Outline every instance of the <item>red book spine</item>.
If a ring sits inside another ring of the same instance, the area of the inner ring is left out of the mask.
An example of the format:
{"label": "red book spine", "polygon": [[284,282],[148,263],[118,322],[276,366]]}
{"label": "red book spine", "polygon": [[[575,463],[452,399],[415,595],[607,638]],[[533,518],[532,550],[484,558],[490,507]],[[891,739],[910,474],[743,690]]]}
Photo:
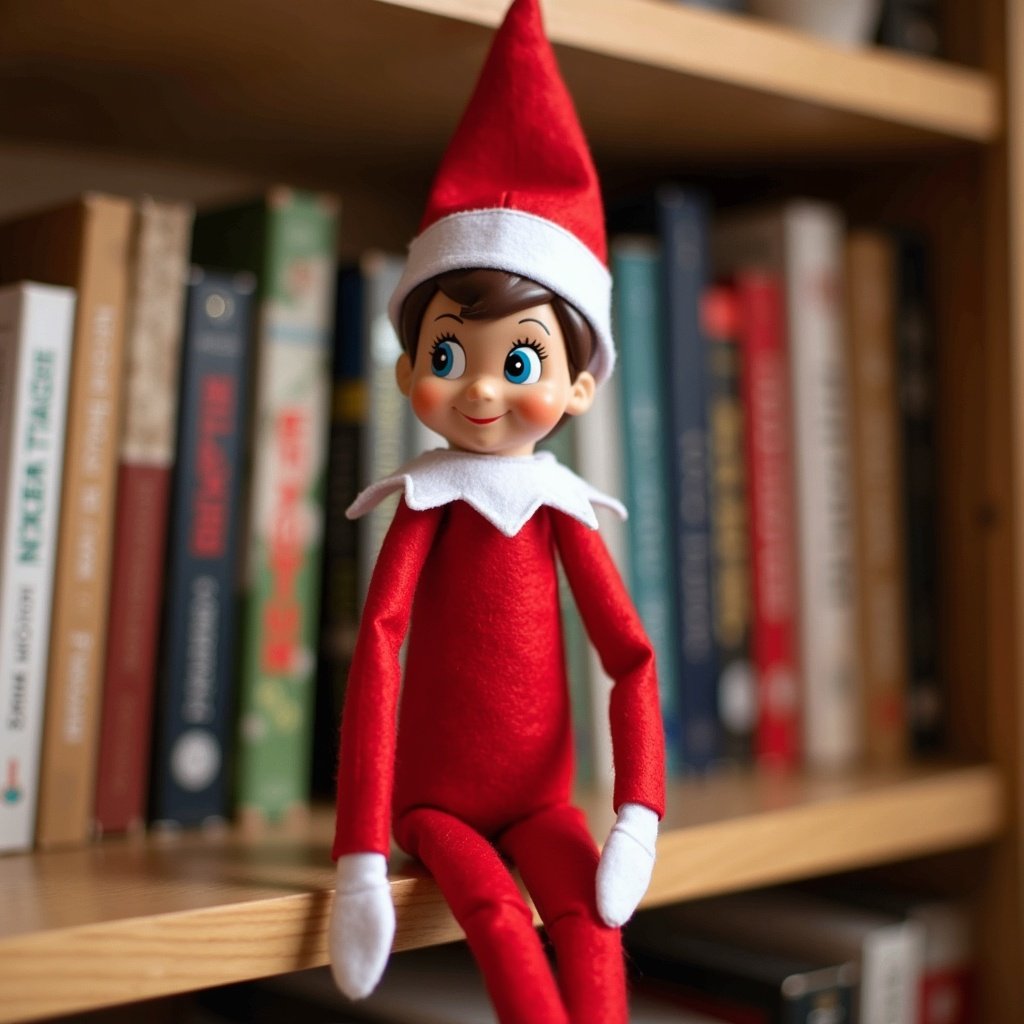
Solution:
{"label": "red book spine", "polygon": [[151,722],[155,681],[155,663],[164,575],[164,562],[170,470],[168,466],[122,463],[119,470],[109,625],[95,814],[98,827],[104,832],[124,831],[143,822],[149,774]]}
{"label": "red book spine", "polygon": [[747,457],[751,571],[753,588],[752,655],[758,690],[758,717],[756,729],[756,754],[759,765],[791,769],[800,758],[800,694],[797,635],[796,547],[791,402],[781,283],[771,275],[754,271],[739,273],[736,282],[740,311],[743,362],[742,393],[745,416],[745,448]]}

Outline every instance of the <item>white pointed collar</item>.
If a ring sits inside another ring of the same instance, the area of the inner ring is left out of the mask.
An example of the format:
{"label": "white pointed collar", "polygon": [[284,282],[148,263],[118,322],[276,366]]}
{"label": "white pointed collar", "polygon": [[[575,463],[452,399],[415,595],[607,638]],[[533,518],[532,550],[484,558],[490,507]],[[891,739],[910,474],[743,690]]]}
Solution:
{"label": "white pointed collar", "polygon": [[592,529],[598,528],[594,505],[607,507],[624,520],[627,512],[621,503],[597,490],[558,462],[550,452],[543,452],[521,457],[507,457],[438,449],[419,456],[388,477],[376,482],[361,492],[345,514],[353,520],[371,511],[390,494],[403,490],[406,504],[416,512],[436,508],[458,500],[464,500],[506,536],[514,536],[542,505],[548,505],[573,517]]}

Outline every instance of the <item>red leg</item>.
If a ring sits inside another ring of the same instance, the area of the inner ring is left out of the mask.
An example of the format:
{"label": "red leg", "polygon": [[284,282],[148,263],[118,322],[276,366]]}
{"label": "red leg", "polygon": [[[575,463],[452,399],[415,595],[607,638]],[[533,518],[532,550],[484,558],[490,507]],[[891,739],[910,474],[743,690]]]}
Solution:
{"label": "red leg", "polygon": [[396,824],[395,833],[400,845],[430,869],[464,932],[482,973],[501,1024],[570,1024],[567,1014],[527,906],[501,857],[489,842],[466,823],[442,811],[420,807],[403,815]]}
{"label": "red leg", "polygon": [[581,812],[567,804],[551,807],[516,824],[502,835],[497,846],[513,860],[538,908],[557,954],[560,983],[571,1021],[580,1024],[626,1024],[628,1017],[624,966],[620,930],[607,927],[600,919],[596,907],[595,879],[599,855]]}

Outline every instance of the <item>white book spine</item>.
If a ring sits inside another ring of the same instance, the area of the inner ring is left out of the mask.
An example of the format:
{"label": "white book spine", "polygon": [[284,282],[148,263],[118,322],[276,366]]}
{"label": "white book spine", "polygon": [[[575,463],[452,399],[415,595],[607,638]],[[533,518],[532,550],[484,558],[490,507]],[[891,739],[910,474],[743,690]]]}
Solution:
{"label": "white book spine", "polygon": [[0,758],[0,851],[28,850],[32,845],[38,796],[39,767],[49,644],[50,618],[63,462],[75,295],[71,289],[25,283],[0,291],[0,349],[14,351],[9,430],[4,435],[0,413],[0,444],[8,449],[0,463],[8,468],[0,530]]}
{"label": "white book spine", "polygon": [[[603,493],[622,499],[624,492],[621,409],[618,376],[614,375],[601,386],[591,409],[576,424],[577,464],[580,476]],[[608,791],[615,785],[609,709],[612,681],[605,673],[595,649],[591,643],[589,650],[590,709],[594,784]],[[625,523],[607,509],[597,509],[599,528],[609,552],[623,578],[628,579],[627,553],[628,549]]]}
{"label": "white book spine", "polygon": [[844,228],[840,214],[828,205],[802,202],[789,205],[786,214],[786,282],[794,424],[802,668],[805,681],[804,740],[806,761],[811,768],[834,769],[850,766],[861,755],[860,700],[857,684],[850,478],[851,468],[847,377],[842,296]]}

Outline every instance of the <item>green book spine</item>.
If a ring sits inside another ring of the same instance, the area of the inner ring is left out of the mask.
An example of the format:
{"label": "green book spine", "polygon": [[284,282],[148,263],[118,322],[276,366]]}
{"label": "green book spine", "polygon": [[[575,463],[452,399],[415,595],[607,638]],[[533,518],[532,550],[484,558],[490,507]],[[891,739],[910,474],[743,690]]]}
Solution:
{"label": "green book spine", "polygon": [[327,197],[277,187],[264,196],[257,215],[251,207],[212,216],[199,237],[215,256],[218,244],[236,247],[235,264],[247,262],[259,275],[260,295],[246,553],[246,595],[242,634],[239,704],[240,722],[236,784],[239,817],[260,824],[303,815],[308,806],[323,524],[323,511],[337,215],[336,203]]}

